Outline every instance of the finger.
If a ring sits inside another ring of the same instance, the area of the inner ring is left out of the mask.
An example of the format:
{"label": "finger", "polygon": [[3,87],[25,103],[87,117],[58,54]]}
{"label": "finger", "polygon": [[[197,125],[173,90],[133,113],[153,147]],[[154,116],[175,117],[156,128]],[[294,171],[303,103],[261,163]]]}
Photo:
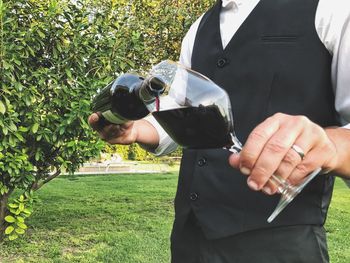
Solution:
{"label": "finger", "polygon": [[288,179],[289,183],[292,185],[299,185],[303,180],[305,178],[313,171],[319,167],[318,163],[321,161],[320,156],[321,155],[317,154],[312,150],[308,153],[308,157],[303,160],[304,161],[299,164],[298,164],[292,172]]}
{"label": "finger", "polygon": [[[297,165],[303,161],[302,157],[293,147],[299,147],[301,151],[305,154],[307,154],[312,146],[316,143],[315,137],[311,136],[311,130],[306,128],[303,132],[296,140],[293,144],[293,146],[289,149],[274,173],[277,176],[285,180],[288,179],[291,174]],[[273,183],[268,181],[263,188],[264,192],[268,194],[276,194],[278,186]]]}
{"label": "finger", "polygon": [[280,123],[278,119],[270,117],[260,124],[250,133],[240,154],[240,169],[243,174],[248,175],[250,174],[251,170],[254,166],[266,143],[270,138],[280,127]]}
{"label": "finger", "polygon": [[102,130],[105,126],[111,124],[111,123],[104,118],[100,112],[98,112],[90,115],[88,119],[89,124],[92,128],[93,130],[98,131]]}
{"label": "finger", "polygon": [[88,117],[88,121],[89,125],[93,128],[92,129],[96,130],[97,129],[97,125],[99,120],[99,117],[97,113],[93,113]]}
{"label": "finger", "polygon": [[[273,174],[283,180],[286,180],[292,172],[295,167],[301,162],[301,158],[300,157],[294,150],[290,149],[285,156],[277,169]],[[271,182],[270,177],[269,179],[263,187],[262,190],[265,194],[272,195],[278,192],[279,185],[273,180]]]}
{"label": "finger", "polygon": [[[317,125],[312,125],[310,129],[308,130],[310,133],[309,137],[306,136],[301,138],[300,145],[306,145],[301,147],[306,147],[304,160],[298,165],[295,168],[291,174],[287,179],[293,184],[297,184],[311,172],[315,169],[320,167],[326,170],[330,170],[334,167],[334,163],[336,159],[337,152],[333,143],[329,139],[323,128]],[[307,142],[312,143],[308,146]]]}
{"label": "finger", "polygon": [[102,139],[109,142],[111,140],[121,136],[123,134],[123,130],[121,130],[120,125],[110,124],[108,125],[103,127],[99,132],[101,139]]}
{"label": "finger", "polygon": [[230,165],[234,168],[238,169],[239,168],[240,160],[240,154],[232,154],[229,156],[229,160],[228,160]]}
{"label": "finger", "polygon": [[317,145],[308,152],[305,156],[304,160],[294,168],[291,174],[288,178],[288,180],[291,184],[296,185],[300,184],[308,175],[316,169],[320,167],[324,170],[331,170],[333,166],[332,162],[333,162],[336,155],[336,150],[334,149],[334,145],[326,143],[327,144],[321,144]]}
{"label": "finger", "polygon": [[288,117],[288,121],[282,121],[282,122],[279,128],[271,137],[266,143],[252,170],[248,179],[249,184],[257,187],[257,190],[260,190],[268,181],[271,176],[278,168],[289,150],[297,138],[303,133],[304,129],[303,123],[297,121],[297,118],[293,117]]}

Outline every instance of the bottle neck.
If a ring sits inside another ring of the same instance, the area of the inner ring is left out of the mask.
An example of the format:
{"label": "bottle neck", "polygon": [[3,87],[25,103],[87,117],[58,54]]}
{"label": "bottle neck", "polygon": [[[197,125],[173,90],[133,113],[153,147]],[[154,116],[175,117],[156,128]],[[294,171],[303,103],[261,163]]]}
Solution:
{"label": "bottle neck", "polygon": [[156,99],[164,93],[166,86],[166,84],[159,78],[155,76],[151,76],[151,77],[146,78],[142,83],[138,91],[137,92],[139,97],[146,105],[155,102]]}

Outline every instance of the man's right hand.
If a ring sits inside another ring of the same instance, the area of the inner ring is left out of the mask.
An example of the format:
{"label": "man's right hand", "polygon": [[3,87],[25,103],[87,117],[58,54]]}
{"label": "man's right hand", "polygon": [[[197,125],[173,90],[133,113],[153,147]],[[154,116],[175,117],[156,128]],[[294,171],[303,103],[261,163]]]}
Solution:
{"label": "man's right hand", "polygon": [[137,130],[134,126],[134,122],[130,121],[123,124],[118,124],[120,125],[110,123],[103,121],[102,117],[100,113],[94,113],[89,116],[88,121],[93,130],[97,131],[99,135],[102,139],[110,144],[119,144],[128,145],[136,142],[137,136]]}

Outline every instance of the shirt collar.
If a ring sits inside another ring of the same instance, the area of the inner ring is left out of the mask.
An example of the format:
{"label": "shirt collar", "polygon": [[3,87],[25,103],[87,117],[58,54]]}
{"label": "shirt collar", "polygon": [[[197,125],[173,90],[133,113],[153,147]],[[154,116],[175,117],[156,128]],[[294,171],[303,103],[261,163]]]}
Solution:
{"label": "shirt collar", "polygon": [[222,0],[222,6],[223,8],[227,7],[231,5],[237,6],[241,5],[244,1],[248,1],[246,0]]}

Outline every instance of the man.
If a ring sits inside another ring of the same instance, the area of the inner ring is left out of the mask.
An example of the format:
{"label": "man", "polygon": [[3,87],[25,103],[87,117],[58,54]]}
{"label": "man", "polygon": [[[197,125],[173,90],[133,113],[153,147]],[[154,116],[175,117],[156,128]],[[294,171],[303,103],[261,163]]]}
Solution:
{"label": "man", "polygon": [[[194,23],[183,41],[180,62],[206,75],[226,90],[230,97],[234,110],[236,135],[245,143],[240,155],[232,155],[221,149],[199,150],[184,150],[175,202],[175,220],[172,235],[172,263],[273,262],[329,262],[324,228],[323,227],[331,197],[335,174],[350,179],[350,123],[350,73],[350,13],[347,2],[342,0],[224,0],[218,2],[205,14]],[[166,154],[175,148],[174,144],[151,118],[115,126],[100,127],[98,114],[92,114],[88,120],[106,142],[125,144],[137,142],[157,154]],[[318,166],[323,170],[283,212],[270,224],[265,221],[278,202],[276,186],[267,181],[273,173],[297,185]]]}

